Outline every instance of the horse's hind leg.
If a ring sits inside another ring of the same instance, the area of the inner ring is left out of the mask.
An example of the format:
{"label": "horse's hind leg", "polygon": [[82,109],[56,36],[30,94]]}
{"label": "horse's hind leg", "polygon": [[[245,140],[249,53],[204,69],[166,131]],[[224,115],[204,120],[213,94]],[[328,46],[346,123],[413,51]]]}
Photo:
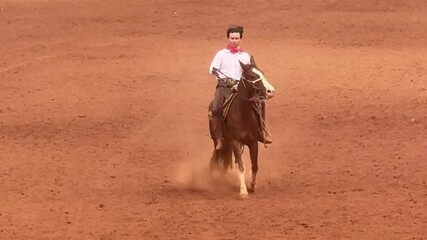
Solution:
{"label": "horse's hind leg", "polygon": [[251,179],[249,184],[247,187],[248,191],[252,193],[253,192],[255,191],[256,179],[258,168],[258,144],[259,143],[255,142],[249,146],[250,155],[251,163]]}
{"label": "horse's hind leg", "polygon": [[213,151],[212,156],[211,155],[209,166],[211,171],[213,171],[218,169],[218,153],[215,151]]}
{"label": "horse's hind leg", "polygon": [[248,193],[245,181],[245,170],[244,165],[242,159],[243,149],[243,145],[239,143],[234,141],[233,144],[233,150],[235,158],[237,172],[240,183],[240,197],[242,198],[246,198],[248,197]]}
{"label": "horse's hind leg", "polygon": [[232,168],[232,160],[233,148],[231,144],[228,143],[230,142],[225,142],[225,143],[222,149],[218,150],[214,150],[211,157],[209,167],[210,165],[210,170],[218,170],[224,173],[230,168]]}

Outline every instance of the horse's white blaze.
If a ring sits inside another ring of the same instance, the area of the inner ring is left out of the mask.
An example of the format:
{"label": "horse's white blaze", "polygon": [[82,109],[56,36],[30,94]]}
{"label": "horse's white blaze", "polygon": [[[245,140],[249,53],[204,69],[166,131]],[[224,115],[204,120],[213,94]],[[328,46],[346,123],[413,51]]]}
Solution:
{"label": "horse's white blaze", "polygon": [[255,68],[252,68],[252,71],[257,74],[259,75],[260,79],[261,79],[263,84],[267,91],[267,95],[268,93],[269,97],[272,97],[273,95],[275,90],[273,86],[269,83],[265,77],[262,72],[261,72]]}
{"label": "horse's white blaze", "polygon": [[237,171],[238,177],[240,181],[240,195],[243,196],[248,195],[248,193],[245,181],[245,171],[243,166],[243,171],[240,171],[239,167],[237,167]]}

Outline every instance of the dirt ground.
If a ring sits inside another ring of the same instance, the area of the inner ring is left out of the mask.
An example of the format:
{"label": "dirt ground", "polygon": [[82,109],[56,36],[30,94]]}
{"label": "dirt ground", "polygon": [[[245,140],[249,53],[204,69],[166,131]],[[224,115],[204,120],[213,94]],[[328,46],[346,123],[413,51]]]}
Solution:
{"label": "dirt ground", "polygon": [[[0,239],[326,239],[397,239],[427,239],[427,2],[423,0],[400,1],[358,0],[250,0],[246,1],[156,0],[131,1],[95,0],[0,0]],[[207,170],[212,145],[207,128],[207,106],[213,95],[215,82],[208,74],[208,67],[215,53],[226,45],[225,31],[232,24],[242,24],[245,28],[242,47],[251,54],[276,89],[276,96],[267,103],[267,121],[273,134],[273,144],[260,150],[260,167],[256,192],[246,200],[239,200],[237,176],[234,171],[222,178]]]}

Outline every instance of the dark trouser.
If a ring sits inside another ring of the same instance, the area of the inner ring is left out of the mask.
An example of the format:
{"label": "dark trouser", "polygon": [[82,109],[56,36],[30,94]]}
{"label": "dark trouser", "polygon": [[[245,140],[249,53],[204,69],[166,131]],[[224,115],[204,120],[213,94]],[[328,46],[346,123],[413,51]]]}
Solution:
{"label": "dark trouser", "polygon": [[234,80],[222,79],[221,78],[218,82],[214,96],[214,99],[212,103],[212,108],[209,110],[212,111],[212,126],[214,133],[214,138],[217,140],[223,138],[223,132],[222,134],[223,124],[222,114],[224,101],[230,94],[231,92],[231,87],[235,84]]}

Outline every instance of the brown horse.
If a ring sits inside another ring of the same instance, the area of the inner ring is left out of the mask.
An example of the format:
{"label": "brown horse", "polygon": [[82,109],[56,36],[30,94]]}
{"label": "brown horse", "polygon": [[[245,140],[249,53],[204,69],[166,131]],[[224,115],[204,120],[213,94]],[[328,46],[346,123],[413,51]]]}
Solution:
{"label": "brown horse", "polygon": [[[256,65],[253,57],[251,57],[250,64],[246,64],[240,63],[243,70],[242,77],[238,84],[236,96],[232,102],[227,115],[223,121],[224,141],[223,148],[219,150],[214,150],[210,163],[211,169],[220,168],[225,171],[229,168],[232,168],[232,156],[234,152],[235,163],[237,167],[237,171],[240,182],[240,196],[244,198],[248,197],[248,191],[253,192],[255,188],[257,171],[258,171],[258,141],[262,139],[260,127],[261,123],[260,109],[263,101],[272,98],[274,94],[274,88],[267,80],[260,69]],[[249,149],[252,168],[250,184],[246,185],[245,178],[245,168],[243,164],[242,156],[245,144]],[[210,121],[210,130],[212,139],[214,139],[214,130]],[[214,146],[217,144],[214,140]]]}

